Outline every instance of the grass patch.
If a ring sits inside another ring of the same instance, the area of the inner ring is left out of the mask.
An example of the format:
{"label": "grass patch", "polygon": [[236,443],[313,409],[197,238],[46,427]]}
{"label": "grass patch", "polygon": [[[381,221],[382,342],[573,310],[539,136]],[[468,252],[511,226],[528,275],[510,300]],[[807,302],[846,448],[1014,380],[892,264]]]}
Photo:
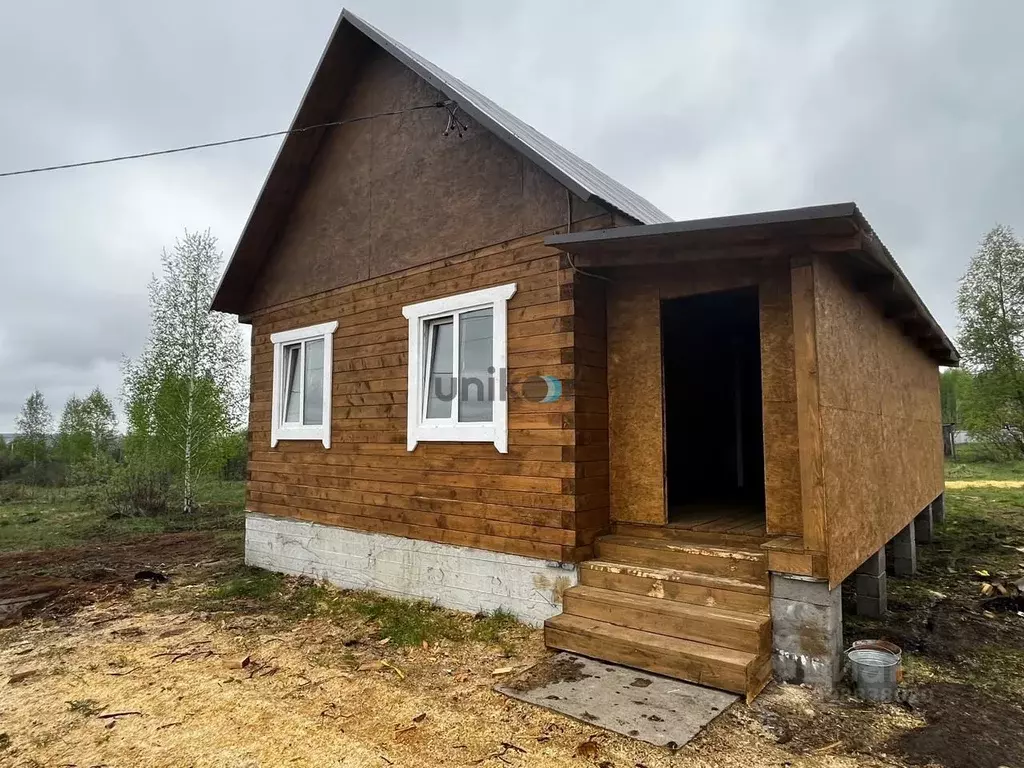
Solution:
{"label": "grass patch", "polygon": [[244,483],[240,481],[220,481],[204,484],[202,497],[204,505],[200,511],[191,515],[172,514],[153,517],[133,517],[113,518],[96,503],[94,489],[76,488],[37,488],[21,486],[4,486],[7,500],[0,503],[0,551],[25,551],[77,546],[98,541],[107,541],[139,535],[208,530],[240,532],[244,526]]}
{"label": "grass patch", "polygon": [[465,617],[453,612],[442,609],[426,601],[409,601],[386,597],[369,592],[351,594],[349,600],[353,612],[376,623],[381,638],[389,638],[391,643],[397,646],[419,645],[424,642],[433,643],[443,639],[456,641],[466,639],[468,634],[465,630]]}
{"label": "grass patch", "polygon": [[211,593],[211,597],[216,601],[237,600],[269,601],[281,592],[284,582],[283,575],[259,569],[246,567],[240,572],[217,586]]}
{"label": "grass patch", "polygon": [[515,652],[517,641],[529,633],[509,611],[500,610],[472,617],[464,613],[443,609],[428,601],[399,599],[368,591],[342,590],[326,583],[303,578],[288,577],[251,567],[243,567],[228,576],[200,599],[200,608],[216,611],[257,612],[275,614],[284,621],[318,618],[341,624],[355,620],[371,624],[377,639],[387,638],[393,647],[406,647],[442,641],[475,641],[497,645],[511,655]]}

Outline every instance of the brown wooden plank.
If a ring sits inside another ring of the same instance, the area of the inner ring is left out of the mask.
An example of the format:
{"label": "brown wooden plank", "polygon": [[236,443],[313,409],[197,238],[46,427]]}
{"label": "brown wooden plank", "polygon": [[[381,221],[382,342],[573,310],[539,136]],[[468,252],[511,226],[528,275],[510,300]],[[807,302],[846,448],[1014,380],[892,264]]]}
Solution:
{"label": "brown wooden plank", "polygon": [[745,652],[760,654],[771,648],[762,648],[763,626],[771,620],[766,616],[736,612],[651,597],[620,593],[589,586],[577,586],[566,591],[563,596],[564,613],[620,626]]}
{"label": "brown wooden plank", "polygon": [[582,565],[580,571],[580,584],[638,595],[763,615],[769,615],[769,599],[767,585],[670,569],[644,567],[598,560],[590,560]]}
{"label": "brown wooden plank", "polygon": [[745,694],[747,684],[746,669],[755,659],[754,655],[639,631],[578,617],[563,615],[545,621],[545,641],[548,646],[700,684]]}

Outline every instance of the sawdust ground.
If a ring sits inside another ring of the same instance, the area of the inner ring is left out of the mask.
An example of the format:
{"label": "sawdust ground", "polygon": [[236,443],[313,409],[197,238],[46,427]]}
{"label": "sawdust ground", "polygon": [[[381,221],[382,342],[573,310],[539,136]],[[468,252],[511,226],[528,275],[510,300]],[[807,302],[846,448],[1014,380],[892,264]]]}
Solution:
{"label": "sawdust ground", "polygon": [[353,628],[317,619],[286,623],[268,614],[213,614],[162,609],[167,591],[203,589],[195,584],[156,590],[139,588],[127,595],[85,606],[72,616],[31,619],[0,633],[0,720],[0,766],[233,766],[438,766],[442,765],[603,766],[893,766],[893,759],[880,752],[889,739],[922,723],[899,707],[878,708],[823,703],[799,687],[772,688],[751,707],[740,704],[716,720],[707,731],[677,753],[620,737],[493,693],[495,668],[525,669],[545,655],[540,632],[528,632],[510,660],[501,647],[478,642],[442,642],[427,648],[396,649],[379,643],[345,646]]}

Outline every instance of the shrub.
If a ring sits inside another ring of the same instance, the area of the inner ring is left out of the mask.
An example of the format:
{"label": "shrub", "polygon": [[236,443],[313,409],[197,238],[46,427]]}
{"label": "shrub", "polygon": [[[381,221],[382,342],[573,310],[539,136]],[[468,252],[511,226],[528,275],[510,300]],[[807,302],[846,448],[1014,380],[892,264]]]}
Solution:
{"label": "shrub", "polygon": [[118,467],[111,476],[106,486],[105,506],[112,516],[128,517],[145,516],[157,516],[167,514],[172,506],[172,480],[170,474],[164,471],[159,471],[130,465]]}

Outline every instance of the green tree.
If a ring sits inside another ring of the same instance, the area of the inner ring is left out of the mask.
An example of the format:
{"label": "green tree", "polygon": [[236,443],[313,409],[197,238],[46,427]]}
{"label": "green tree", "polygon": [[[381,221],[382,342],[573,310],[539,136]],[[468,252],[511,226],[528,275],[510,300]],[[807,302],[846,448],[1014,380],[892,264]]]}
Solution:
{"label": "green tree", "polygon": [[179,485],[184,512],[194,511],[199,480],[217,471],[224,460],[224,437],[243,422],[246,404],[246,383],[243,371],[244,355],[241,336],[232,317],[209,311],[223,258],[211,233],[185,233],[172,250],[161,254],[162,270],[150,283],[151,329],[146,348],[138,359],[126,362],[124,392],[129,434],[126,447],[130,460],[158,470],[171,470]]}
{"label": "green tree", "polygon": [[13,442],[13,449],[16,455],[28,461],[33,468],[48,457],[50,433],[52,428],[52,416],[41,391],[36,389],[27,399],[16,421],[18,433]]}
{"label": "green tree", "polygon": [[116,415],[110,401],[97,387],[84,400],[73,394],[66,403],[58,430],[57,448],[58,456],[72,469],[68,480],[77,484],[90,484],[104,479],[110,473],[111,455],[115,443]]}
{"label": "green tree", "polygon": [[970,385],[971,374],[963,369],[949,369],[942,372],[940,379],[940,392],[942,420],[944,424],[962,424],[962,410],[964,401],[968,396],[967,390]]}
{"label": "green tree", "polygon": [[115,448],[117,429],[117,418],[113,403],[97,386],[83,401],[86,426],[89,437],[91,450],[94,457],[109,456]]}
{"label": "green tree", "polygon": [[959,285],[957,304],[960,317],[959,343],[965,368],[973,375],[959,404],[963,426],[974,436],[1019,455],[1024,454],[1024,246],[1009,227],[997,225],[984,237]]}
{"label": "green tree", "polygon": [[91,452],[91,447],[85,414],[84,401],[73,393],[67,400],[58,427],[57,446],[57,453],[60,459],[68,464],[75,464],[85,460]]}

